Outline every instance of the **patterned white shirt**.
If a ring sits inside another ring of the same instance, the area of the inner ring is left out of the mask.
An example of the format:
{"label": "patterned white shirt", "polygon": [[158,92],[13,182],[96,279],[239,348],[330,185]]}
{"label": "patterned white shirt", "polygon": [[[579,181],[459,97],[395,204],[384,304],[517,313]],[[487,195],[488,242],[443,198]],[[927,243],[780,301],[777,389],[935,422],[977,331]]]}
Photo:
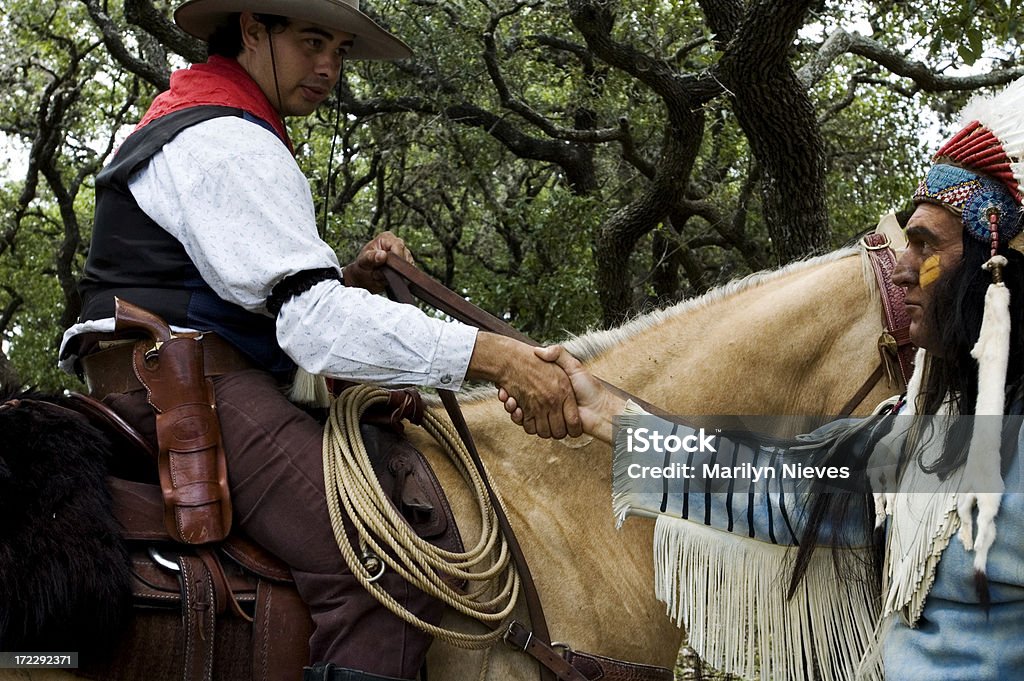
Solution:
{"label": "patterned white shirt", "polygon": [[[309,269],[340,268],[335,252],[318,236],[310,187],[288,150],[270,131],[236,116],[214,118],[183,130],[130,179],[129,187],[141,210],[180,242],[206,282],[222,299],[267,316],[266,299],[275,285],[288,276]],[[316,374],[363,382],[435,386],[457,389],[464,380],[478,331],[465,325],[434,319],[418,309],[333,281],[325,281],[284,303],[277,318],[277,339],[283,350],[301,367]],[[64,357],[64,347],[73,336],[87,331],[112,332],[113,318],[76,324],[64,334],[61,366],[70,371],[74,357]]]}

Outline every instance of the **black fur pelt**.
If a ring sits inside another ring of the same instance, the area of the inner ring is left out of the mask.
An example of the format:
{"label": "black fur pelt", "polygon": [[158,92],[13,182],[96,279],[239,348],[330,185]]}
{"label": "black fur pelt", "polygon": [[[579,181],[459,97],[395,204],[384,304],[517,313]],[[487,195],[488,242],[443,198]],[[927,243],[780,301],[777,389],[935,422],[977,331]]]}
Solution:
{"label": "black fur pelt", "polygon": [[77,651],[83,654],[103,655],[121,629],[130,607],[130,567],[127,550],[120,536],[105,478],[109,448],[105,437],[82,417],[61,406],[64,398],[23,393],[0,397],[0,651]]}

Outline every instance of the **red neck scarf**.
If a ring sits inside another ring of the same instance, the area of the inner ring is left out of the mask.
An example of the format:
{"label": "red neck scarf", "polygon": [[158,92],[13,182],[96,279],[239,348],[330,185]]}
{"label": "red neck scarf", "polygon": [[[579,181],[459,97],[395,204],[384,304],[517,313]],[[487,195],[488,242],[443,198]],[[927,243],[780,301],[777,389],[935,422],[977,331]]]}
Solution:
{"label": "red neck scarf", "polygon": [[180,110],[203,105],[228,106],[241,109],[271,125],[281,140],[293,151],[290,139],[281,117],[246,70],[234,59],[213,55],[206,63],[194,64],[189,68],[173,72],[170,79],[170,89],[158,95],[139,124],[136,130],[161,117]]}

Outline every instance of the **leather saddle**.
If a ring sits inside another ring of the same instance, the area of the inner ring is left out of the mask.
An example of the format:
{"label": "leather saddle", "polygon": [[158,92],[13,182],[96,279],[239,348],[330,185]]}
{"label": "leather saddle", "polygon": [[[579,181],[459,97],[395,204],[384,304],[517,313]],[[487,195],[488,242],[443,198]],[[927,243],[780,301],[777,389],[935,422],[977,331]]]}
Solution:
{"label": "leather saddle", "polygon": [[[114,654],[79,670],[81,675],[113,681],[145,678],[150,681],[240,681],[294,678],[309,661],[308,641],[314,627],[307,608],[297,594],[288,566],[236,529],[221,542],[199,546],[175,542],[166,528],[164,498],[158,481],[155,452],[151,444],[107,406],[91,397],[73,394],[74,408],[108,436],[114,451],[108,485],[131,559],[133,617]],[[397,413],[378,416],[361,428],[381,485],[418,535],[451,551],[464,550],[445,495],[423,456],[402,438]],[[403,390],[394,402],[408,405],[411,396]]]}

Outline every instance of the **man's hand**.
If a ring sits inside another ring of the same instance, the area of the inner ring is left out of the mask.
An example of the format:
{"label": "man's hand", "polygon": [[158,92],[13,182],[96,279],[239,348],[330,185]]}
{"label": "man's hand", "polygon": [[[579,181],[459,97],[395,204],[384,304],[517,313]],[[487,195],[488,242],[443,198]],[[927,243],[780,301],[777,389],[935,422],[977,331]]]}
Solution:
{"label": "man's hand", "polygon": [[404,241],[387,230],[378,235],[364,246],[354,261],[344,268],[345,285],[363,288],[373,293],[379,293],[384,291],[386,287],[386,282],[381,269],[387,259],[389,252],[394,253],[411,264],[413,263],[413,258]]}
{"label": "man's hand", "polygon": [[[611,444],[613,417],[621,413],[626,401],[607,390],[579,361],[559,345],[543,348],[535,348],[534,352],[537,357],[560,367],[569,378],[575,394],[576,403],[584,432]],[[524,419],[526,415],[516,398],[502,386],[499,390],[499,397],[514,422],[521,425],[530,433]]]}
{"label": "man's hand", "polygon": [[576,437],[582,434],[580,418],[568,376],[557,364],[545,361],[536,355],[532,347],[518,341],[482,331],[478,336],[467,374],[468,378],[485,379],[504,389],[508,394],[515,397],[522,416],[521,424],[527,432],[545,438],[562,438],[568,435]]}

